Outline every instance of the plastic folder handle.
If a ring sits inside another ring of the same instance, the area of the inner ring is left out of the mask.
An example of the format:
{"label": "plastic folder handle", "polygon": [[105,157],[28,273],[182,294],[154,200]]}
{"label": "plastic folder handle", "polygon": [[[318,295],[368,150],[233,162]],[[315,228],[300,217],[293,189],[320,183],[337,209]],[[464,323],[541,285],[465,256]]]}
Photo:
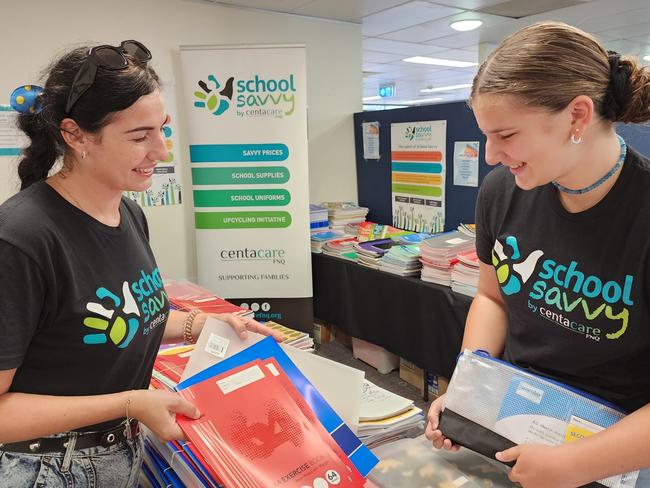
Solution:
{"label": "plastic folder handle", "polygon": [[[454,443],[460,445],[485,456],[491,459],[495,459],[496,453],[510,448],[515,446],[516,444],[508,439],[462,416],[447,408],[443,411],[441,415],[438,429]],[[582,486],[579,488],[606,488],[603,484],[593,482]],[[514,462],[503,463],[511,467],[514,466]]]}

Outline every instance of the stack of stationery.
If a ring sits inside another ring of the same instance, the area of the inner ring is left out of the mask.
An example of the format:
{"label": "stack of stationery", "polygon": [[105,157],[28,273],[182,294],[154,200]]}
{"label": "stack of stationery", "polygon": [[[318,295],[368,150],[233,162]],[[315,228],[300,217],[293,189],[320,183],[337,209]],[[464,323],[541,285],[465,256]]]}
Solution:
{"label": "stack of stationery", "polygon": [[321,232],[327,229],[329,225],[328,218],[328,210],[323,207],[318,205],[310,204],[310,228],[311,232]]}
{"label": "stack of stationery", "polygon": [[223,488],[220,480],[211,478],[196,455],[189,456],[191,445],[183,441],[174,441],[165,443],[159,439],[141,423],[144,439],[143,463],[139,483],[144,488],[166,488],[171,487],[180,488],[184,487],[191,488]]}
{"label": "stack of stationery", "polygon": [[308,333],[296,330],[272,321],[268,321],[263,324],[278,333],[282,336],[282,344],[309,352],[314,352],[314,340]]}
{"label": "stack of stationery", "polygon": [[385,390],[370,382],[366,379],[363,384],[361,410],[359,420],[359,436],[367,446],[372,448],[387,442],[393,441],[400,438],[420,435],[424,427],[424,414],[422,410],[414,405],[413,401]]}
{"label": "stack of stationery", "polygon": [[[203,416],[197,420],[176,416],[188,441],[163,443],[146,431],[145,457],[140,482],[146,487],[256,487],[276,486],[279,479],[284,487],[320,486],[319,478],[339,487],[362,487],[368,474],[378,461],[342,419],[355,427],[360,416],[360,396],[364,373],[296,348],[305,345],[303,339],[289,337],[296,332],[277,324],[266,324],[288,336],[281,346],[272,338],[250,332],[244,341],[224,322],[209,317],[194,349],[174,347],[163,350],[156,361],[157,369],[168,376],[163,388],[176,383],[180,371],[185,368],[174,389],[198,407]],[[336,400],[337,410],[333,409],[320,392],[322,387]],[[153,378],[151,387],[161,386]],[[331,377],[342,377],[333,383]]]}
{"label": "stack of stationery", "polygon": [[214,314],[228,313],[251,318],[254,316],[254,312],[248,309],[243,308],[233,304],[224,299],[219,297],[210,291],[196,284],[185,281],[178,281],[168,278],[164,278],[164,285],[168,298],[171,307],[178,310],[187,311],[194,309],[199,309],[205,313],[216,313]]}
{"label": "stack of stationery", "polygon": [[420,245],[420,258],[422,263],[421,280],[444,285],[451,286],[451,274],[453,266],[458,260],[457,254],[474,248],[475,240],[459,231],[451,231],[436,235],[428,239],[422,241]]}
{"label": "stack of stationery", "polygon": [[399,245],[391,247],[383,256],[379,264],[379,270],[402,276],[415,276],[419,275],[422,266],[419,259],[420,253],[419,245],[412,244],[410,245]]}
{"label": "stack of stationery", "polygon": [[387,225],[367,221],[358,224],[357,238],[361,242],[369,241],[388,238],[405,235],[413,234],[412,232],[403,230]]}
{"label": "stack of stationery", "polygon": [[479,260],[475,249],[471,249],[457,254],[458,262],[453,267],[451,277],[451,287],[453,291],[469,296],[475,296],[477,291],[479,278]]}
{"label": "stack of stationery", "polygon": [[357,253],[355,250],[354,245],[358,243],[357,237],[346,237],[344,238],[327,241],[322,248],[323,255],[324,254],[354,261],[357,261]]}
{"label": "stack of stationery", "polygon": [[357,264],[374,269],[378,269],[380,261],[383,256],[390,248],[399,244],[399,242],[391,239],[378,239],[359,243],[354,245],[357,253]]}
{"label": "stack of stationery", "polygon": [[476,236],[476,228],[475,224],[466,224],[462,223],[458,226],[457,230],[462,233],[469,237],[475,238]]}
{"label": "stack of stationery", "polygon": [[210,373],[193,383],[179,387],[180,394],[202,411],[202,417],[196,420],[181,416],[176,418],[186,436],[207,461],[206,467],[214,479],[221,479],[226,486],[254,488],[277,486],[279,481],[287,487],[313,486],[319,479],[328,479],[331,484],[343,487],[363,487],[365,479],[341,447],[323,426],[275,357],[262,359],[254,359],[220,373]]}
{"label": "stack of stationery", "polygon": [[310,239],[311,243],[311,253],[322,253],[324,245],[329,241],[343,238],[348,237],[343,231],[339,230],[329,230],[324,232],[312,233]]}
{"label": "stack of stationery", "polygon": [[194,345],[178,345],[173,347],[160,350],[155,360],[152,374],[151,385],[156,389],[162,389],[173,390],[180,381],[194,348]]}
{"label": "stack of stationery", "polygon": [[350,202],[324,202],[320,205],[328,209],[329,226],[333,229],[343,230],[347,224],[363,223],[368,212],[368,208],[358,206],[357,204]]}
{"label": "stack of stationery", "polygon": [[346,224],[343,230],[348,235],[353,236],[357,236],[359,232],[360,226],[366,222],[354,222],[352,223]]}
{"label": "stack of stationery", "polygon": [[433,236],[433,234],[427,233],[406,233],[399,236],[400,242],[404,244],[419,244],[423,241]]}

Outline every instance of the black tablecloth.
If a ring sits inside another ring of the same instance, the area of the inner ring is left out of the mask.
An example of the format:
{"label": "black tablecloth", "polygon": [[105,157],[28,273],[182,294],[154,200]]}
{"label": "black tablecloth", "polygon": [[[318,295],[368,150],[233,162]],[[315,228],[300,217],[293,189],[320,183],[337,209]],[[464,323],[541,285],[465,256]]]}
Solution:
{"label": "black tablecloth", "polygon": [[454,292],[448,287],[424,282],[417,278],[407,278],[376,270],[368,269],[353,262],[320,254],[312,254],[314,294],[314,314],[316,318],[335,325],[350,335],[381,346],[393,353],[411,361],[421,368],[450,378],[461,346],[464,324],[472,298]]}

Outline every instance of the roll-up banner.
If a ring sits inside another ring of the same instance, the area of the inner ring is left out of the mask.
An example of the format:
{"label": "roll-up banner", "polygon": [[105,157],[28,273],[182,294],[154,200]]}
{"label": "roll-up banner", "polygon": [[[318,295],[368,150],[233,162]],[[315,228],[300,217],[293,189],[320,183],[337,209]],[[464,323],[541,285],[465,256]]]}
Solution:
{"label": "roll-up banner", "polygon": [[260,321],[273,320],[291,327],[311,332],[313,325],[311,265],[309,232],[308,162],[305,51],[305,45],[263,45],[259,46],[184,46],[180,48],[184,87],[184,107],[187,114],[197,247],[198,283],[235,303],[252,309]]}

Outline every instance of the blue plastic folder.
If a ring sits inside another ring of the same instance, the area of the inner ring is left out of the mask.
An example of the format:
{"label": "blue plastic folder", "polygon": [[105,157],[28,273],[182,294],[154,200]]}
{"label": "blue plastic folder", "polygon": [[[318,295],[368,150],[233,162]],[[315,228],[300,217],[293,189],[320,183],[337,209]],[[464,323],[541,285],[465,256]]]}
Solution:
{"label": "blue plastic folder", "polygon": [[321,423],[357,468],[364,478],[380,460],[366,447],[341,419],[320,393],[301,372],[272,337],[267,337],[244,350],[208,368],[178,384],[176,388],[179,391],[234,368],[246,364],[252,360],[274,358],[282,368],[315,413]]}

